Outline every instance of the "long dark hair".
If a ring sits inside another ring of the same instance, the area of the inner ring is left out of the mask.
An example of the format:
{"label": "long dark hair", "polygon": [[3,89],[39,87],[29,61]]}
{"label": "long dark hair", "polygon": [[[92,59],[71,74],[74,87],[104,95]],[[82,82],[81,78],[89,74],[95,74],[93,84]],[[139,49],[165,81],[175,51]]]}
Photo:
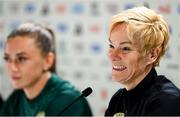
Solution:
{"label": "long dark hair", "polygon": [[26,36],[30,37],[35,40],[37,46],[41,51],[43,56],[46,56],[49,52],[53,52],[55,56],[55,59],[53,64],[51,68],[49,68],[49,71],[56,73],[56,59],[55,42],[55,37],[53,31],[48,27],[43,26],[39,24],[27,23],[21,25],[15,29],[8,35],[7,40],[14,38],[12,37],[21,36]]}

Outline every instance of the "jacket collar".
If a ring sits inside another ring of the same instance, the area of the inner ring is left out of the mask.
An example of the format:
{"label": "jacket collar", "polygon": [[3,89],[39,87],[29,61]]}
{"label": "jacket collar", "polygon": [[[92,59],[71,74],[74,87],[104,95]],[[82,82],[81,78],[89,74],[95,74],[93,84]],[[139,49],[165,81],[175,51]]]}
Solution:
{"label": "jacket collar", "polygon": [[153,85],[156,77],[157,77],[157,73],[155,69],[156,68],[152,68],[151,70],[147,75],[134,89],[127,91],[124,87],[124,90],[126,90],[125,92],[127,92],[127,95],[136,95],[141,94],[145,91],[152,85]]}

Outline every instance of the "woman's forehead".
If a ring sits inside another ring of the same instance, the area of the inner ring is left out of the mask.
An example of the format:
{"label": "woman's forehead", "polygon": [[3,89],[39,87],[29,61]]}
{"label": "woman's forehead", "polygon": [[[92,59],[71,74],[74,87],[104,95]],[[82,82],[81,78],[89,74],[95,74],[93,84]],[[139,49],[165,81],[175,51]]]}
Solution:
{"label": "woman's forehead", "polygon": [[[32,38],[24,37],[14,37],[16,38],[11,38],[10,41],[9,39],[5,45],[5,51],[9,53],[13,52],[17,52],[19,53],[21,51],[34,51],[39,49],[37,48],[35,43],[33,39]],[[27,39],[24,39],[25,38]]]}

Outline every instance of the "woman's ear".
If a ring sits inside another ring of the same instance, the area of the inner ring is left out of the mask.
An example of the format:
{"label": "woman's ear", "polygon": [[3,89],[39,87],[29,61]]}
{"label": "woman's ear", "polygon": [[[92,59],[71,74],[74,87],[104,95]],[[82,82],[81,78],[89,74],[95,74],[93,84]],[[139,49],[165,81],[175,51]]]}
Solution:
{"label": "woman's ear", "polygon": [[156,61],[159,56],[161,49],[162,48],[158,47],[154,49],[149,53],[148,58],[148,64],[152,64]]}
{"label": "woman's ear", "polygon": [[46,57],[45,60],[45,68],[43,69],[47,70],[51,68],[55,60],[55,56],[53,52],[49,52]]}

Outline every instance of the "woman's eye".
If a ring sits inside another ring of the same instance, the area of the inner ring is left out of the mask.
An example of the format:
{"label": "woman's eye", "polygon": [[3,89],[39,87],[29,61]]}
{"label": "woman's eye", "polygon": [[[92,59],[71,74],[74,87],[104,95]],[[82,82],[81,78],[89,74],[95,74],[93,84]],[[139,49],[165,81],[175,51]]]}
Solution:
{"label": "woman's eye", "polygon": [[23,62],[27,59],[24,57],[19,57],[18,60],[19,62]]}
{"label": "woman's eye", "polygon": [[5,56],[3,59],[7,62],[9,61],[9,57]]}
{"label": "woman's eye", "polygon": [[131,52],[133,50],[129,47],[122,47],[124,48],[120,48],[121,52],[126,54],[127,53]]}
{"label": "woman's eye", "polygon": [[109,44],[109,48],[113,48],[115,47],[111,44]]}
{"label": "woman's eye", "polygon": [[122,50],[127,51],[131,51],[131,48],[127,47],[123,47]]}

